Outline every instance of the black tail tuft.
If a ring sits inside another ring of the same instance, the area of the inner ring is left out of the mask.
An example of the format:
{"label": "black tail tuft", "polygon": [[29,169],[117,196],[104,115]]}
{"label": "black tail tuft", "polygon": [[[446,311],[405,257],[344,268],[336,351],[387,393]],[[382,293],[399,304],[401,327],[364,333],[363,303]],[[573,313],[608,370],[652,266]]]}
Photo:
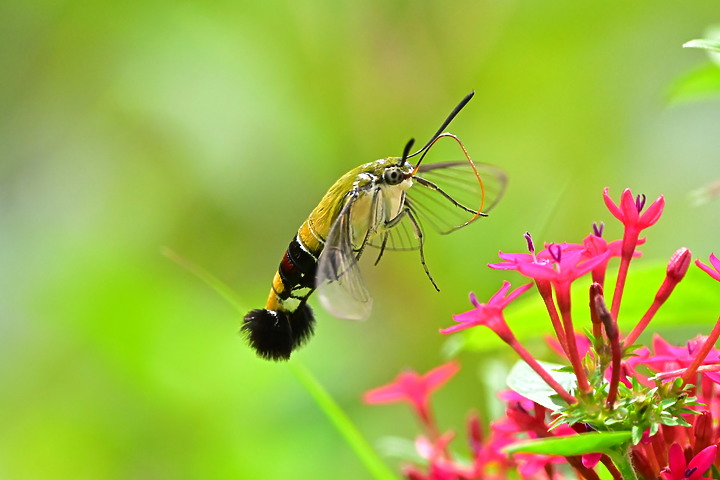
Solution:
{"label": "black tail tuft", "polygon": [[315,319],[312,310],[307,304],[302,302],[296,310],[289,315],[289,319],[292,333],[292,348],[295,349],[301,346],[311,337],[314,332]]}
{"label": "black tail tuft", "polygon": [[270,360],[289,360],[292,349],[296,346],[293,336],[293,330],[291,326],[291,320],[288,313],[283,311],[274,311],[263,309],[257,309],[249,312],[244,318],[241,332],[247,339],[250,345],[260,357]]}

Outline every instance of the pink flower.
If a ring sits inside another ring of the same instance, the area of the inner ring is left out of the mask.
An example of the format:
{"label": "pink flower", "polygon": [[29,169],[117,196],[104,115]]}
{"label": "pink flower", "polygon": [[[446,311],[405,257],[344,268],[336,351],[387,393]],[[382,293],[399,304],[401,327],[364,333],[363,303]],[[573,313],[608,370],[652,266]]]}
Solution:
{"label": "pink flower", "polygon": [[712,445],[702,450],[688,463],[686,460],[683,449],[679,444],[675,443],[670,447],[668,458],[668,466],[661,471],[661,477],[665,480],[699,480],[707,477],[702,476],[710,467],[713,463],[715,459],[717,451],[717,446]]}
{"label": "pink flower", "polygon": [[[449,432],[442,435],[433,442],[426,437],[421,436],[416,439],[415,446],[420,456],[428,462],[428,472],[427,476],[423,476],[420,472],[413,472],[415,476],[407,476],[412,479],[445,480],[454,480],[475,478],[471,469],[461,467],[446,454],[450,442],[454,436],[453,432]],[[410,473],[410,469],[406,469],[406,475]]]}
{"label": "pink flower", "polygon": [[485,304],[479,303],[475,295],[471,294],[471,302],[475,305],[476,309],[453,316],[454,320],[460,324],[445,329],[441,329],[440,333],[447,334],[473,327],[483,325],[488,327],[514,350],[533,370],[568,403],[573,403],[576,399],[553,379],[537,361],[517,340],[504,319],[503,309],[517,297],[532,287],[532,283],[519,287],[508,295],[511,284],[505,280],[500,290]]}
{"label": "pink flower", "polygon": [[665,201],[662,195],[655,200],[647,209],[644,213],[640,214],[644,207],[646,202],[646,197],[642,194],[634,198],[630,189],[625,189],[621,195],[620,205],[615,204],[609,196],[609,188],[605,187],[603,194],[603,198],[607,207],[612,214],[625,225],[626,229],[632,230],[638,233],[642,230],[651,226],[660,218],[664,208]]}
{"label": "pink flower", "polygon": [[[575,341],[578,348],[578,353],[581,357],[585,357],[590,351],[591,347],[591,343],[586,335],[575,332]],[[562,357],[566,357],[567,355],[558,340],[554,337],[549,336],[545,338],[547,346],[552,350],[558,355]]]}
{"label": "pink flower", "polygon": [[476,308],[472,310],[453,316],[453,320],[460,324],[439,330],[445,335],[476,326],[482,325],[486,326],[495,332],[501,338],[506,339],[510,333],[507,325],[504,320],[503,309],[520,295],[532,287],[532,284],[527,284],[519,287],[512,292],[508,294],[511,286],[510,282],[505,281],[499,291],[492,296],[488,303],[484,304],[479,303],[475,294],[471,294],[470,300]]}
{"label": "pink flower", "polygon": [[553,258],[553,262],[539,263],[517,263],[517,270],[522,274],[537,281],[549,281],[555,285],[568,285],[578,278],[583,276],[608,259],[610,254],[609,250],[598,254],[592,258],[587,259],[587,251],[583,249],[575,249],[568,245],[552,244],[554,245],[548,245],[546,249]]}
{"label": "pink flower", "polygon": [[634,255],[636,245],[638,245],[640,232],[657,222],[663,212],[665,201],[662,195],[651,204],[644,213],[640,213],[645,208],[646,199],[645,195],[639,195],[634,199],[630,189],[624,189],[619,206],[613,202],[608,193],[609,188],[605,187],[603,194],[604,202],[611,213],[624,224],[624,229],[621,252],[621,261],[612,301],[611,312],[613,318],[618,319],[620,306],[627,276],[630,262]]}
{"label": "pink flower", "polygon": [[701,269],[710,275],[714,280],[720,281],[720,259],[712,252],[709,258],[712,267],[709,266],[698,260],[695,261],[696,265]]}
{"label": "pink flower", "polygon": [[429,396],[459,371],[459,366],[457,362],[451,361],[428,372],[424,375],[420,375],[412,371],[403,372],[390,384],[366,392],[363,398],[367,404],[376,404],[406,401],[410,403],[422,420],[426,423],[430,422],[429,403]]}
{"label": "pink flower", "polygon": [[[545,421],[546,409],[532,401],[512,391],[504,391],[499,394],[500,399],[507,402],[506,415],[503,419],[491,423],[491,431],[490,440],[487,444],[486,456],[494,458],[500,465],[507,454],[502,449],[520,440],[571,435],[576,433],[566,424],[556,427],[552,433],[548,433],[548,427]],[[551,465],[565,463],[566,459],[562,457],[527,453],[514,453],[511,460],[517,463],[517,468],[523,478],[531,479],[540,478],[542,473],[546,473]],[[557,478],[553,476],[544,477],[542,478]]]}
{"label": "pink flower", "polygon": [[[675,370],[689,366],[697,355],[700,348],[706,341],[706,337],[700,336],[688,341],[685,346],[676,347],[672,345],[660,336],[655,334],[652,340],[654,355],[646,358],[641,362],[659,372],[663,372]],[[714,364],[720,362],[720,351],[712,349],[704,360],[705,364]]]}
{"label": "pink flower", "polygon": [[[591,234],[583,239],[584,253],[583,258],[586,259],[599,255],[607,251],[610,251],[610,257],[621,257],[622,253],[622,240],[616,240],[608,243],[605,239],[594,234]],[[638,257],[642,256],[642,252],[636,250],[633,254],[633,257]],[[637,246],[645,243],[646,239],[642,238],[638,240]]]}

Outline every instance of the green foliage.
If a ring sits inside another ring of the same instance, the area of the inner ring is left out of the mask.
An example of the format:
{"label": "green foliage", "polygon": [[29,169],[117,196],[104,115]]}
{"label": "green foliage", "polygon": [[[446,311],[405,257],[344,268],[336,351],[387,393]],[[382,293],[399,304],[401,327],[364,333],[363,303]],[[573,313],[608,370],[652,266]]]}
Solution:
{"label": "green foliage", "polygon": [[341,408],[309,371],[309,370],[293,360],[289,365],[295,375],[345,440],[365,466],[374,480],[393,480],[398,479],[382,461],[374,450],[367,442],[358,429]]}
{"label": "green foliage", "polygon": [[591,453],[608,453],[621,447],[629,442],[631,438],[631,433],[626,431],[618,431],[614,432],[593,432],[563,437],[557,437],[519,442],[505,448],[508,453],[532,453],[548,455],[569,456],[581,455]]}
{"label": "green foliage", "polygon": [[689,48],[697,48],[719,53],[720,53],[720,40],[701,39],[697,39],[686,42],[682,47]]}
{"label": "green foliage", "polygon": [[694,69],[682,76],[671,85],[669,96],[671,101],[677,103],[685,101],[700,99],[720,95],[720,27],[710,27],[706,34],[708,38],[691,40],[683,44],[683,48],[691,48],[705,50],[709,59],[706,64]]}
{"label": "green foliage", "polygon": [[675,425],[690,426],[680,415],[698,413],[688,407],[696,405],[695,398],[688,395],[689,387],[682,388],[680,379],[674,382],[663,383],[657,379],[655,387],[648,387],[640,384],[636,379],[632,379],[631,387],[620,384],[617,398],[611,408],[606,407],[607,392],[603,385],[593,385],[593,390],[589,393],[574,392],[578,398],[578,403],[557,410],[559,416],[553,424],[567,423],[571,425],[583,422],[598,431],[620,431],[631,432],[633,445],[639,443],[644,432],[648,431],[651,436],[657,432],[660,425]]}
{"label": "green foliage", "polygon": [[716,95],[720,92],[720,67],[713,63],[707,62],[707,63],[688,72],[675,81],[670,87],[668,95],[670,102],[677,103],[706,98]]}
{"label": "green foliage", "polygon": [[[555,392],[545,382],[528,364],[522,361],[518,361],[513,367],[508,375],[506,382],[509,388],[523,396],[553,411],[565,405],[557,396]],[[539,362],[553,378],[564,388],[568,391],[574,390],[577,382],[574,374],[559,370],[564,366],[545,362]]]}

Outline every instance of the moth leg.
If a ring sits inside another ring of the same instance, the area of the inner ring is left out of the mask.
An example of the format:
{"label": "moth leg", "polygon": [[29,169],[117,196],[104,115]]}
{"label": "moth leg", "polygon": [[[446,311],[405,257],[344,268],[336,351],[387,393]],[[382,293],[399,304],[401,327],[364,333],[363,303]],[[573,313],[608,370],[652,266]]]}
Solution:
{"label": "moth leg", "polygon": [[384,253],[387,243],[388,237],[387,230],[391,229],[402,221],[406,214],[406,210],[409,211],[407,207],[405,207],[393,218],[389,220],[384,223],[383,227],[385,231],[383,234],[383,240],[380,249],[379,253],[375,261],[375,265],[377,265],[382,257]]}
{"label": "moth leg", "polygon": [[413,227],[414,232],[418,239],[419,247],[419,252],[422,265],[428,278],[436,290],[440,291],[429,270],[424,257],[424,235],[420,224],[410,208],[406,206],[401,213],[396,218],[407,215]]}
{"label": "moth leg", "polygon": [[382,257],[385,250],[388,238],[388,234],[384,232],[383,237],[383,239],[380,248],[379,253],[373,265],[377,265]]}

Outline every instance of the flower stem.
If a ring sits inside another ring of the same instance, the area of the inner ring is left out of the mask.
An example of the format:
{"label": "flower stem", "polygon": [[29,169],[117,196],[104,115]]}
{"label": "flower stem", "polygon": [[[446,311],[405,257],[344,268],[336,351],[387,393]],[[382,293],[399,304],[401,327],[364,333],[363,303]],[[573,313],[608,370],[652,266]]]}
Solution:
{"label": "flower stem", "polygon": [[355,425],[308,369],[296,362],[289,362],[289,368],[311,396],[330,421],[368,470],[372,479],[380,480],[397,480],[396,476],[392,473],[365,439]]}
{"label": "flower stem", "polygon": [[623,239],[621,261],[612,301],[611,311],[613,318],[617,319],[618,317],[620,305],[629,268],[630,263],[638,240],[637,235],[632,236],[626,231]]}
{"label": "flower stem", "polygon": [[665,302],[669,297],[678,283],[684,278],[691,260],[691,251],[684,247],[677,250],[672,256],[668,264],[665,278],[662,283],[656,294],[652,304],[642,318],[625,339],[623,343],[625,347],[632,345],[639,335],[643,332],[658,310]]}
{"label": "flower stem", "polygon": [[566,333],[564,329],[552,296],[552,288],[550,283],[546,281],[536,281],[536,286],[545,304],[557,337],[561,347],[566,354],[568,354],[568,349],[566,337]]}
{"label": "flower stem", "polygon": [[612,461],[607,455],[603,455],[601,461],[613,477],[613,480],[622,480],[622,476],[616,465]]}
{"label": "flower stem", "polygon": [[622,452],[614,451],[609,452],[608,454],[617,468],[621,475],[623,480],[637,480],[637,476],[633,467],[629,454],[629,450]]}
{"label": "flower stem", "polygon": [[720,336],[720,318],[719,318],[710,334],[698,352],[682,377],[683,383],[686,384],[693,383],[692,380],[695,375],[700,364],[704,361],[708,354],[715,344]]}
{"label": "flower stem", "polygon": [[570,405],[576,402],[576,398],[573,396],[558,383],[516,339],[513,335],[511,338],[506,339],[506,341],[510,347],[514,349],[518,354],[552,389],[556,391],[561,398]]}
{"label": "flower stem", "polygon": [[566,333],[567,348],[566,353],[577,378],[579,389],[583,392],[589,392],[591,389],[583,366],[578,351],[572,321],[569,285],[556,285],[556,294],[564,329]]}
{"label": "flower stem", "polygon": [[606,402],[606,408],[610,410],[613,408],[618,390],[620,375],[622,356],[622,350],[619,339],[619,331],[616,323],[606,305],[602,295],[596,295],[594,299],[594,311],[602,323],[611,348],[611,375]]}
{"label": "flower stem", "polygon": [[645,329],[656,313],[662,304],[662,302],[659,302],[657,296],[655,300],[641,319],[623,341],[623,346],[628,347],[632,345],[639,336]]}

